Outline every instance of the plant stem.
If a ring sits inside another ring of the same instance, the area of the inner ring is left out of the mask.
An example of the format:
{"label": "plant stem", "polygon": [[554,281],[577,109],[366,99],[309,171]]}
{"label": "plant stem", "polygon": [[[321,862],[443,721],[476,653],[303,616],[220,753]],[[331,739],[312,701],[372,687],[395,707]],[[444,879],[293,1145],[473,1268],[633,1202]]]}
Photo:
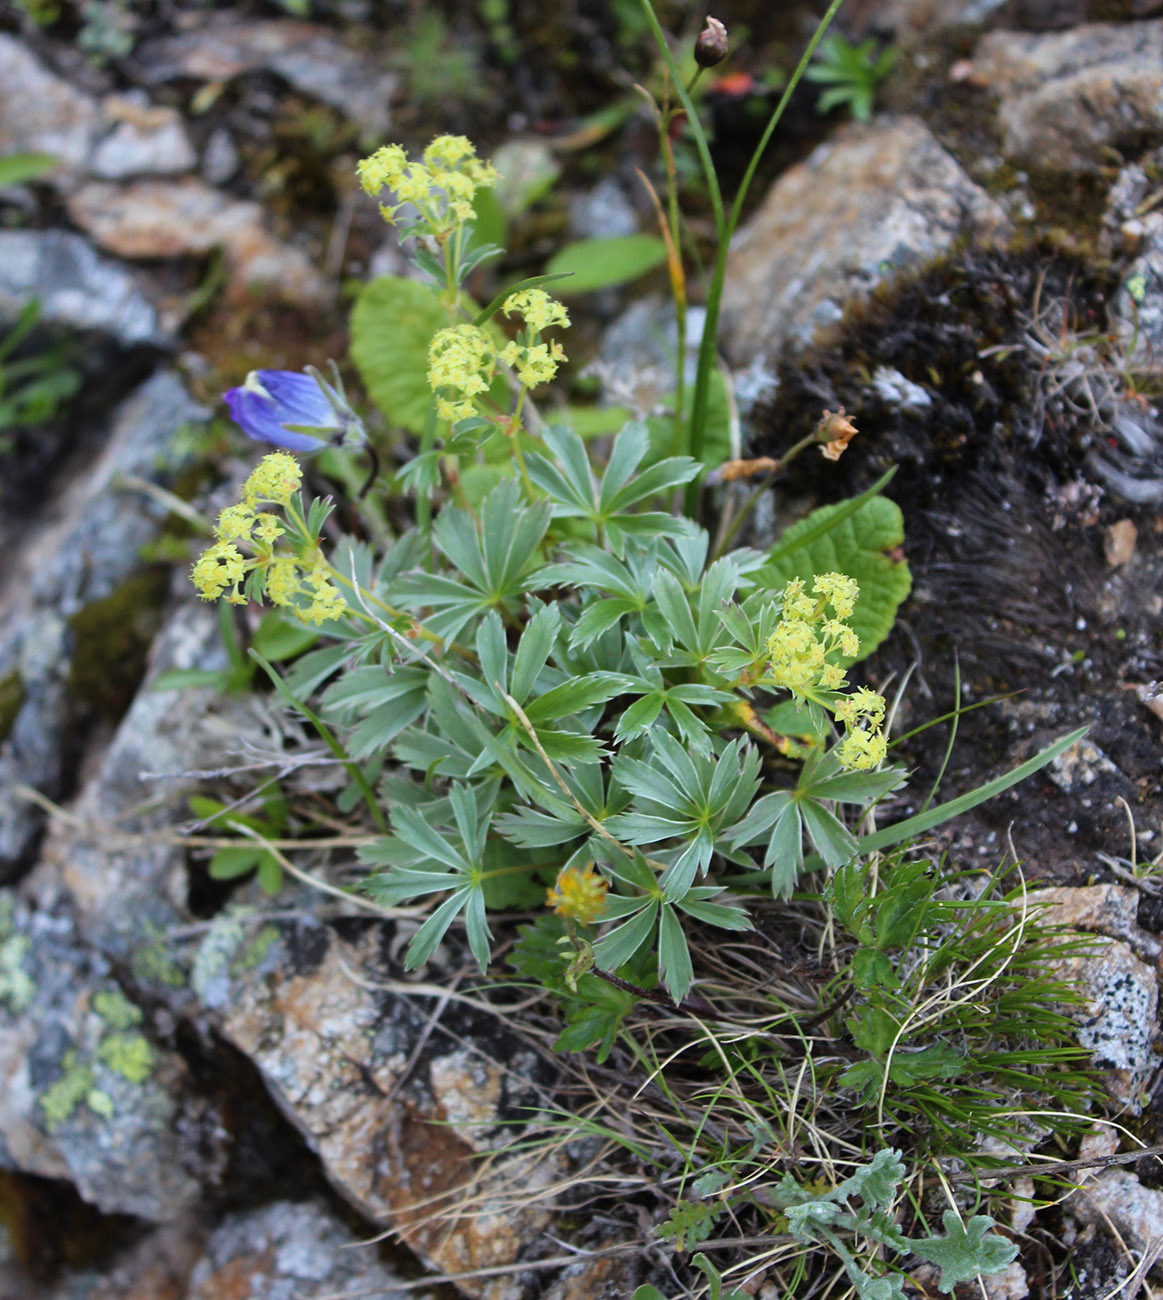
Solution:
{"label": "plant stem", "polygon": [[[709,190],[715,223],[717,247],[716,258],[707,294],[706,315],[699,351],[689,427],[688,454],[698,460],[702,460],[711,377],[715,364],[720,307],[731,240],[737,226],[751,182],[761,159],[796,87],[799,83],[818,44],[839,10],[842,0],[832,0],[770,118],[749,163],[728,218],[724,213],[717,177],[706,137],[689,92],[683,84],[650,0],[640,0],[656,42],[675,82],[676,89],[685,109]],[[696,479],[687,487],[685,512],[692,517],[697,513],[700,488]]]}

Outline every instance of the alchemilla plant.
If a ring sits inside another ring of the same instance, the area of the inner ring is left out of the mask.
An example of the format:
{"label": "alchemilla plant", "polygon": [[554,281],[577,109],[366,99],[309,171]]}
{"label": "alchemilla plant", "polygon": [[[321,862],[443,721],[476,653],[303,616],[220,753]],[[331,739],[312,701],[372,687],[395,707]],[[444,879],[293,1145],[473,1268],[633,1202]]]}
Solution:
{"label": "alchemilla plant", "polygon": [[[958,1045],[906,1037],[919,998],[880,952],[907,940],[869,921],[907,898],[912,936],[939,947],[937,927],[954,914],[933,903],[935,873],[895,864],[877,882],[868,855],[936,825],[957,808],[935,809],[876,832],[864,819],[907,775],[890,761],[885,696],[848,680],[851,666],[883,640],[910,585],[906,565],[889,557],[904,535],[899,510],[878,491],[817,510],[763,549],[731,545],[739,520],[713,534],[703,525],[707,484],[776,473],[796,454],[841,456],[857,432],[844,413],[822,412],[816,430],[777,461],[729,460],[714,425],[715,337],[727,248],[743,199],[726,213],[689,89],[726,52],[723,25],[709,26],[684,78],[645,2],[675,100],[653,105],[666,162],[674,117],[686,110],[701,158],[718,240],[693,388],[688,394],[681,347],[668,420],[631,419],[610,438],[589,443],[543,401],[566,358],[569,316],[556,275],[519,281],[482,306],[469,295],[470,275],[503,251],[476,237],[477,205],[498,174],[464,136],[437,136],[418,157],[391,143],[360,161],[357,178],[411,253],[419,278],[382,277],[363,289],[352,315],[352,358],[383,417],[415,436],[409,458],[385,475],[368,425],[348,399],[338,373],[257,371],[225,396],[234,420],[248,436],[271,447],[214,526],[215,539],[193,566],[192,581],[204,600],[269,607],[312,632],[311,646],[282,675],[255,653],[283,697],[313,723],[350,778],[340,805],[375,828],[360,851],[366,893],[388,907],[408,903],[423,917],[406,950],[410,970],[462,936],[482,972],[492,962],[492,911],[541,913],[517,944],[516,968],[557,994],[570,1019],[558,1045],[609,1053],[638,997],[697,1011],[692,934],[706,952],[753,929],[755,910],[790,898],[818,868],[836,882],[817,904],[832,905],[860,948],[842,980],[857,1062],[821,1068],[819,1078],[874,1098],[881,1114],[940,1115],[949,1143],[962,1142],[982,1108],[951,1119],[930,1097],[935,1081],[973,1075],[975,1095],[1007,1098],[1034,1055],[984,1053],[986,1029],[968,1021]],[[895,1158],[874,1233],[845,1200],[865,1193],[857,1175],[808,1192],[792,1179],[746,1203],[784,1215],[800,1241],[830,1244],[862,1295],[898,1295],[900,1287],[855,1261],[844,1236],[854,1231],[899,1251],[911,1248],[887,1214],[904,1169]],[[731,1170],[767,1164],[758,1154],[773,1130],[749,1111],[744,1142],[732,1117],[693,1132],[682,1178],[700,1168],[721,1209],[677,1199],[673,1234],[692,1240],[730,1204]],[[372,460],[359,536],[337,528],[332,501],[309,496],[302,457],[333,452]],[[666,166],[669,203],[657,204],[680,324],[687,309],[675,167]],[[958,1280],[1010,1259],[977,1216],[974,1243],[955,1250]],[[715,1047],[733,1085],[755,1073],[772,1050],[767,1033],[754,1049]],[[956,805],[964,808],[1034,771],[1077,737],[1072,737]],[[1010,929],[1009,903],[997,900],[975,942],[983,952]],[[742,190],[819,38],[822,26],[775,112]],[[896,1090],[924,1085],[926,1102],[895,1104]],[[1021,1034],[1021,992],[1008,1026]],[[1061,1052],[1062,1018],[1047,1021]]]}
{"label": "alchemilla plant", "polygon": [[[525,426],[533,392],[552,380],[566,353],[552,334],[569,326],[566,308],[535,285],[502,296],[498,311],[520,323],[515,339],[497,342],[488,310],[436,330],[426,349],[435,416],[429,469],[408,465],[403,480],[426,502],[457,483],[460,465],[496,439],[511,453],[497,484],[476,503],[452,490],[429,528],[424,521],[377,553],[350,539],[331,549],[322,538],[330,503],[303,498],[301,466],[287,450],[265,456],[216,525],[217,540],[194,565],[193,580],[203,598],[266,602],[321,630],[333,644],[304,657],[287,682],[292,691],[328,685],[323,712],[348,735],[347,750],[377,808],[390,807],[391,832],[360,855],[375,870],[366,888],[381,901],[440,900],[408,947],[409,966],[426,961],[459,915],[481,968],[489,962],[488,906],[544,898],[566,921],[581,965],[614,970],[652,943],[667,990],[682,999],[693,978],[683,918],[734,931],[749,927],[747,911],[715,882],[721,867],[746,868],[779,896],[789,893],[804,855],[787,844],[803,830],[827,863],[837,867],[855,851],[855,838],[824,800],[870,805],[901,782],[900,770],[885,767],[884,698],[867,688],[849,690],[845,668],[862,650],[852,623],[861,589],[849,574],[829,570],[789,581],[767,553],[741,549],[714,559],[706,529],[657,506],[704,469],[691,456],[652,456],[647,426],[632,421],[615,438],[597,470],[582,439],[566,425]],[[417,163],[393,145],[362,161],[359,175],[370,194],[389,189],[398,203],[381,208],[390,220],[407,201],[422,215],[404,226],[454,320],[468,267],[473,194],[495,176],[463,137],[440,137]],[[254,437],[302,452],[363,430],[339,393],[320,378],[262,371],[226,396],[236,420]],[[785,752],[790,743],[762,719],[783,696],[801,707],[818,792],[802,824],[778,795],[762,794],[760,743]],[[817,434],[822,448],[834,440],[827,418]]]}

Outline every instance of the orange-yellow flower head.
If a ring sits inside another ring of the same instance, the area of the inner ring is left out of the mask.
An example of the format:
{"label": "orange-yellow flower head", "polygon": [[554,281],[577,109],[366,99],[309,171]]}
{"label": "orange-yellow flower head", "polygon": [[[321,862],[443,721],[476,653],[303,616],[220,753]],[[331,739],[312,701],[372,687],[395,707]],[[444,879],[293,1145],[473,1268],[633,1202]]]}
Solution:
{"label": "orange-yellow flower head", "polygon": [[547,892],[547,903],[557,915],[581,924],[591,924],[599,920],[605,911],[608,883],[594,868],[593,863],[587,863],[584,867],[568,866],[559,873],[555,886]]}

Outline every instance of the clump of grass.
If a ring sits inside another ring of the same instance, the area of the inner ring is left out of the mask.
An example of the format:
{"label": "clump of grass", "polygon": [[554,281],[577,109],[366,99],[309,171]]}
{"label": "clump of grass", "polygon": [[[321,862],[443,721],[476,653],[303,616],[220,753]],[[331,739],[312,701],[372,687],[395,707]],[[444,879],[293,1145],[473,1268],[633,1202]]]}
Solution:
{"label": "clump of grass", "polygon": [[[842,1293],[855,1276],[827,1238],[789,1234],[786,1213],[788,1176],[824,1196],[897,1147],[907,1160],[907,1196],[894,1204],[891,1220],[927,1242],[934,1213],[980,1208],[953,1194],[946,1177],[953,1167],[985,1180],[1003,1151],[1068,1141],[1084,1128],[1098,1097],[1067,1011],[1077,995],[1054,975],[1055,963],[1091,940],[1038,921],[1038,908],[1004,871],[955,872],[917,852],[900,847],[888,857],[859,857],[833,875],[822,893],[756,909],[756,932],[697,943],[697,980],[681,1011],[653,993],[654,976],[637,968],[618,971],[621,988],[587,974],[571,988],[557,980],[563,1017],[529,1022],[534,1040],[567,1053],[557,1105],[521,1143],[524,1151],[573,1152],[578,1199],[635,1225],[651,1218],[657,1227],[638,1244],[687,1251],[711,1244],[723,1285],[740,1285],[759,1268],[788,1295]],[[524,975],[553,988],[556,954],[551,920],[525,929],[511,961]],[[945,1187],[945,1199],[925,1200],[923,1187]]]}

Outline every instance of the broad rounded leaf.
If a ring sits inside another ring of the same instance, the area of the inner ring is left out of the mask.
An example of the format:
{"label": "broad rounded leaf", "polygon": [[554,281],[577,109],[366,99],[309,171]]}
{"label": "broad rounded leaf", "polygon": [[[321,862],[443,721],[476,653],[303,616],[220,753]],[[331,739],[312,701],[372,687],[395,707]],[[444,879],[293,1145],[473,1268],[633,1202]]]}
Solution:
{"label": "broad rounded leaf", "polygon": [[433,397],[426,378],[428,345],[435,333],[447,324],[446,314],[430,288],[416,281],[390,275],[372,280],[362,291],[350,316],[351,354],[371,398],[391,423],[403,426],[416,434],[421,432]]}

